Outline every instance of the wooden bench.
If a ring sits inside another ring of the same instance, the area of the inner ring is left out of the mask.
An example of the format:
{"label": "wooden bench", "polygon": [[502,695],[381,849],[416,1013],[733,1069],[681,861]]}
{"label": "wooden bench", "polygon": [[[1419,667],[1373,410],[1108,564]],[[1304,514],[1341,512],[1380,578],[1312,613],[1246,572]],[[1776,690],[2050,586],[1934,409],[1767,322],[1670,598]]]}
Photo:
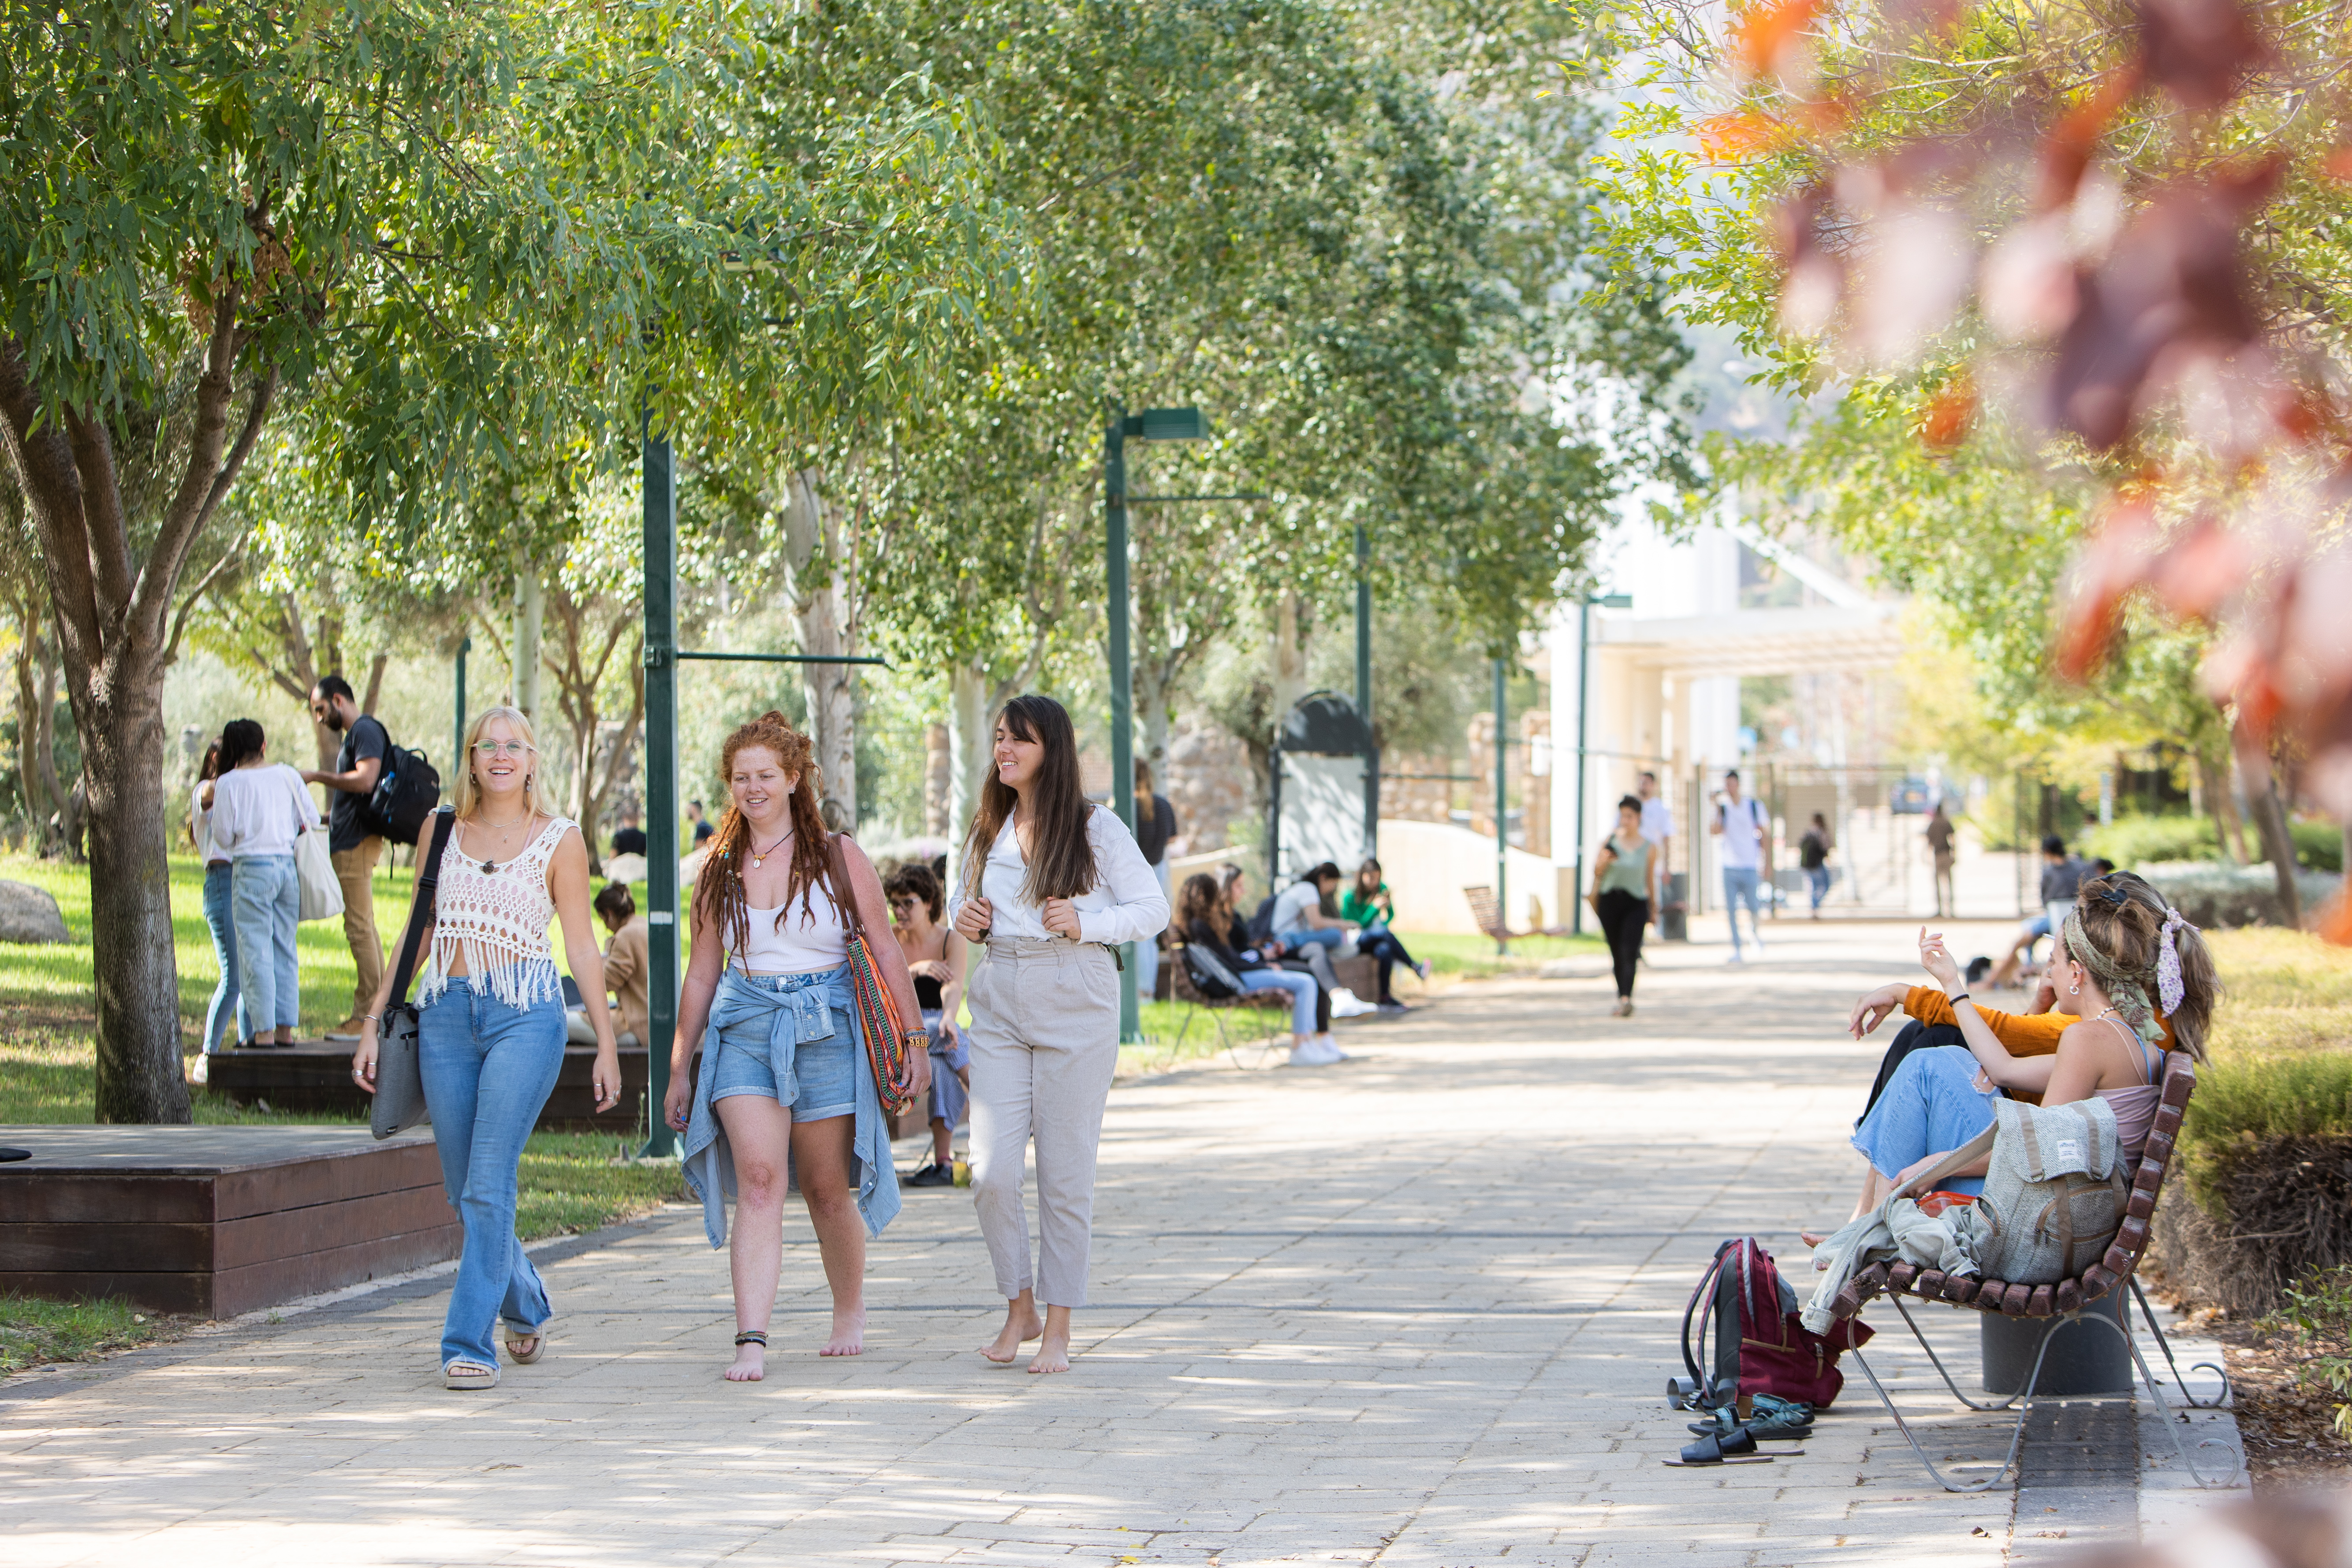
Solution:
{"label": "wooden bench", "polygon": [[1481,933],[1503,946],[1515,940],[1570,934],[1570,928],[1560,925],[1515,932],[1507,929],[1504,913],[1491,886],[1476,885],[1463,889]]}
{"label": "wooden bench", "polygon": [[[1927,1453],[1857,1346],[1852,1352],[1922,1464],[1946,1490],[1975,1492],[1993,1486],[2014,1468],[2042,1363],[2055,1336],[2073,1323],[2097,1323],[2120,1334],[2159,1413],[2168,1406],[2131,1331],[2127,1310],[2111,1318],[2084,1310],[2121,1290],[2129,1289],[2184,1398],[2194,1408],[2217,1408],[2231,1392],[2226,1372],[2207,1363],[2191,1369],[2212,1372],[2222,1380],[2220,1393],[2205,1400],[2192,1395],[2137,1278],[2187,1106],[2195,1090],[2196,1064],[2186,1051],[2168,1052],[2158,1108],[2131,1184],[2125,1219],[2100,1261],[2075,1277],[2041,1285],[1955,1277],[1905,1262],[1876,1262],[1861,1268],[1834,1299],[1833,1317],[1851,1321],[1871,1299],[1887,1295],[1955,1396],[1976,1411],[2019,1410],[2002,1468],[1983,1481],[1959,1486],[1945,1477]],[[1963,1394],[1901,1300],[1906,1295],[1923,1301],[2018,1318],[2050,1320],[2023,1389],[1999,1403],[1984,1404]],[[2168,1415],[2162,1421],[2185,1468],[2203,1485],[2230,1485],[2243,1461],[2232,1449],[2232,1473],[2221,1482],[2205,1483]],[[2230,1446],[2209,1438],[2200,1448]]]}

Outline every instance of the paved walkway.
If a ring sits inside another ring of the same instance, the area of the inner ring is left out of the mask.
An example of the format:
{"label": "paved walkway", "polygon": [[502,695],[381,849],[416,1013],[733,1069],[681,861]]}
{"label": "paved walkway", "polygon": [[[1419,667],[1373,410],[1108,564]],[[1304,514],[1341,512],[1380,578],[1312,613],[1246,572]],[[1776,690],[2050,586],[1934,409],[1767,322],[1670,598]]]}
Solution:
{"label": "paved walkway", "polygon": [[[1877,1051],[1840,1033],[1850,996],[1906,969],[1909,932],[1894,927],[1781,927],[1765,963],[1731,970],[1706,942],[1660,953],[1633,1020],[1611,1020],[1603,979],[1529,980],[1465,988],[1407,1019],[1361,1025],[1345,1038],[1360,1059],[1332,1070],[1194,1070],[1120,1086],[1106,1125],[1093,1306],[1081,1313],[1076,1371],[1049,1379],[988,1366],[972,1351],[993,1326],[986,1262],[962,1192],[920,1192],[872,1256],[869,1352],[858,1361],[818,1361],[825,1301],[804,1219],[792,1228],[770,1381],[749,1388],[720,1384],[731,1324],[726,1267],[685,1208],[541,1253],[561,1314],[550,1360],[483,1396],[442,1393],[433,1360],[446,1279],[427,1279],[0,1390],[0,1564],[196,1564],[858,1563],[1479,1565],[2031,1561],[2163,1518],[2178,1495],[2129,1443],[2048,1442],[2028,1490],[1953,1498],[1927,1484],[1860,1379],[1800,1458],[1706,1472],[1662,1468],[1685,1436],[1662,1397],[1685,1294],[1718,1238],[1755,1232],[1802,1270],[1799,1223],[1843,1215],[1858,1168],[1843,1138]],[[1937,1457],[1999,1458],[1890,1331],[1874,1359],[1937,1423]],[[1948,1355],[1974,1369],[1974,1315],[1930,1313]]]}

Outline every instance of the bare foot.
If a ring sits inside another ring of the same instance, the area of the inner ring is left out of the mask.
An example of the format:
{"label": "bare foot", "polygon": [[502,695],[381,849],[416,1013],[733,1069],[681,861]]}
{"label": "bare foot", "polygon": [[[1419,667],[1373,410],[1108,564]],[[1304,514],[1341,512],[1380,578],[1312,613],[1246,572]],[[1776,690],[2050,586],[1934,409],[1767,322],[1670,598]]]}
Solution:
{"label": "bare foot", "polygon": [[1827,1238],[1826,1234],[1809,1231],[1800,1231],[1800,1239],[1807,1247],[1819,1248]]}
{"label": "bare foot", "polygon": [[732,1382],[757,1382],[764,1379],[764,1345],[748,1342],[739,1347],[735,1362],[724,1373],[725,1380]]}
{"label": "bare foot", "polygon": [[527,1363],[536,1352],[540,1341],[540,1335],[520,1335],[510,1341],[509,1346],[510,1355],[518,1363]]}
{"label": "bare foot", "polygon": [[862,1355],[866,1314],[863,1305],[849,1309],[835,1308],[831,1337],[821,1350],[820,1355],[828,1357]]}
{"label": "bare foot", "polygon": [[981,1348],[981,1353],[992,1362],[1001,1364],[1009,1364],[1015,1359],[1020,1346],[1024,1342],[1039,1337],[1044,1331],[1043,1321],[1032,1307],[1024,1311],[1017,1304],[1009,1308],[1005,1323],[994,1340]]}
{"label": "bare foot", "polygon": [[1066,1331],[1045,1334],[1039,1352],[1027,1369],[1030,1373],[1051,1373],[1069,1371],[1069,1340]]}

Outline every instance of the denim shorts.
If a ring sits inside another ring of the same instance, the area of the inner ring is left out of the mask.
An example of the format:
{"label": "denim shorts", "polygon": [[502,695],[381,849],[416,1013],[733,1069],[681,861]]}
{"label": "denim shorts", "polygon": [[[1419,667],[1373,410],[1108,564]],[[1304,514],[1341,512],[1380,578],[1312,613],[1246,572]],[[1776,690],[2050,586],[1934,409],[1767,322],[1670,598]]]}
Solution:
{"label": "denim shorts", "polygon": [[[826,1037],[778,1045],[772,1061],[770,1030],[763,1025],[742,1024],[721,1033],[710,1099],[714,1101],[735,1095],[759,1093],[787,1106],[795,1123],[855,1114],[857,1072],[867,1069],[856,1037],[856,1024],[845,1005],[828,1007],[834,1031]],[[804,989],[834,989],[845,972],[839,969],[791,974],[739,976],[761,988],[787,994]]]}

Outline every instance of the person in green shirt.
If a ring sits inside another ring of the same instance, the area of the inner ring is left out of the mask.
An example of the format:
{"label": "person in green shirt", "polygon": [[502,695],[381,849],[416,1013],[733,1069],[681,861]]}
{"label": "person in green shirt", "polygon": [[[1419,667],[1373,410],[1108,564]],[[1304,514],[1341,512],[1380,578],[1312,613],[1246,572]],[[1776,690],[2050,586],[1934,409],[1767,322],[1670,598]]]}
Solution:
{"label": "person in green shirt", "polygon": [[1429,973],[1427,963],[1414,960],[1387,926],[1393,918],[1393,900],[1376,859],[1367,858],[1360,867],[1352,883],[1339,900],[1339,920],[1362,929],[1358,940],[1358,951],[1375,959],[1378,968],[1378,1006],[1382,1013],[1402,1013],[1408,1009],[1392,995],[1391,976],[1394,964],[1402,963],[1425,981]]}
{"label": "person in green shirt", "polygon": [[1657,847],[1642,834],[1642,802],[1633,795],[1621,798],[1619,826],[1600,850],[1589,899],[1598,916],[1611,949],[1618,997],[1613,1016],[1631,1016],[1635,975],[1645,927],[1657,900],[1658,862]]}

